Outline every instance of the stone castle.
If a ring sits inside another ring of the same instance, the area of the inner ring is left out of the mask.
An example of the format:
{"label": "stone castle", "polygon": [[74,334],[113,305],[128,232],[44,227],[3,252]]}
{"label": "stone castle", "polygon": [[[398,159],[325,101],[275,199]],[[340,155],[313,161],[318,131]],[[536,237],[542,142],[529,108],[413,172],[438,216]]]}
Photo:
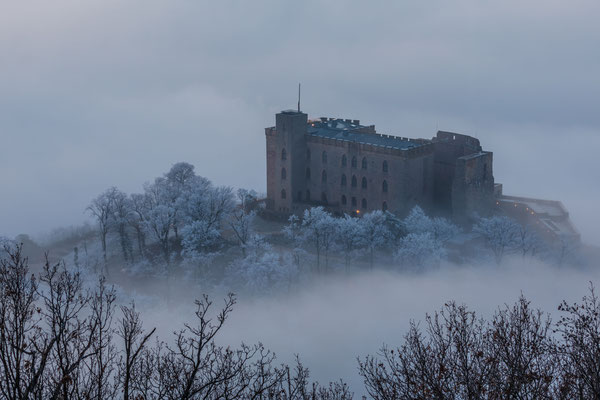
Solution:
{"label": "stone castle", "polygon": [[495,210],[535,225],[545,236],[579,235],[568,219],[568,213],[560,202],[502,195],[502,185],[494,183],[492,152],[483,150],[478,139],[462,134],[440,131],[431,139],[413,139],[376,133],[375,125],[361,125],[359,120],[328,118],[309,120],[307,115],[299,110],[288,110],[277,113],[275,126],[266,128],[267,180],[267,194],[266,207],[269,212],[282,216],[302,213],[305,208],[321,205],[336,214],[358,215],[374,210],[387,210],[403,217],[415,205],[461,220],[477,215],[486,215]]}

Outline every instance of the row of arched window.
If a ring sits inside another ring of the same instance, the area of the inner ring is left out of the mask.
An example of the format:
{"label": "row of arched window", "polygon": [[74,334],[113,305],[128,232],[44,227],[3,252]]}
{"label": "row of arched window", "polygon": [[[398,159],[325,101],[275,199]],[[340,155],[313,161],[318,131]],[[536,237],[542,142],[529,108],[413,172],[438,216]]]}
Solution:
{"label": "row of arched window", "polygon": [[[327,174],[326,170],[323,170],[321,176],[321,183],[327,183]],[[361,188],[367,189],[368,183],[366,177],[362,177],[361,182]],[[341,186],[343,187],[347,186],[347,178],[345,174],[342,174],[341,179]],[[351,187],[355,188],[358,184],[357,178],[353,174],[351,182]],[[388,184],[385,179],[382,184],[382,190],[384,193],[388,193]],[[311,179],[311,172],[310,168],[306,168],[306,179]],[[281,179],[286,179],[286,169],[282,167],[281,175]]]}
{"label": "row of arched window", "polygon": [[[361,210],[367,210],[367,201],[364,197],[361,201]],[[346,195],[341,195],[341,204],[346,207],[347,204],[347,199]],[[351,207],[357,207],[357,198],[353,196],[351,199]],[[321,201],[326,204],[327,202],[327,197],[325,192],[321,192]],[[287,195],[286,190],[282,188],[281,193],[281,198],[286,200]],[[298,190],[297,198],[298,197],[297,201],[302,201],[302,192]],[[310,201],[310,191],[306,189],[306,201]],[[388,207],[385,201],[382,204],[382,210],[386,211]]]}
{"label": "row of arched window", "polygon": [[[366,170],[368,166],[367,158],[363,156],[361,163],[361,169]],[[347,166],[347,156],[342,154],[341,164],[342,168]],[[351,160],[351,168],[357,168],[357,157],[353,156]],[[382,172],[388,172],[388,163],[385,159],[382,164]],[[281,152],[281,160],[287,160],[287,153],[284,147]],[[327,163],[327,152],[323,150],[322,155],[322,163],[325,164]],[[307,149],[307,160],[310,160],[311,156],[310,149]]]}

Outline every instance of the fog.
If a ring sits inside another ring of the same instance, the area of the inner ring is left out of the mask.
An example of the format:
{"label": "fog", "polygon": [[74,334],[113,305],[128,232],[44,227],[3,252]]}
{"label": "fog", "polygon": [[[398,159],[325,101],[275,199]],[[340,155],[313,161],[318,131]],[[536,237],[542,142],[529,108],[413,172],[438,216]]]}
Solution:
{"label": "fog", "polygon": [[413,137],[432,137],[438,128],[476,135],[486,149],[494,152],[496,180],[505,184],[505,193],[563,200],[586,242],[600,244],[600,213],[596,212],[600,177],[596,153],[600,149],[598,104],[600,55],[597,51],[600,31],[597,22],[600,5],[593,1],[561,2],[557,1],[484,3],[472,1],[407,4],[403,3],[319,2],[283,3],[275,1],[198,3],[57,1],[1,4],[0,22],[0,234],[39,233],[60,226],[80,223],[90,199],[112,184],[127,192],[141,191],[141,183],[161,174],[177,161],[194,163],[197,172],[220,184],[265,191],[265,147],[263,127],[273,125],[275,112],[296,106],[296,83],[303,83],[302,107],[311,117],[338,116],[375,124],[380,132]]}
{"label": "fog", "polygon": [[[551,314],[557,321],[559,314],[556,308],[562,299],[575,303],[588,293],[590,281],[598,285],[600,276],[599,271],[555,267],[515,258],[500,266],[478,265],[459,267],[447,265],[437,270],[418,275],[396,273],[379,270],[371,273],[325,279],[287,295],[251,298],[241,297],[218,340],[220,344],[236,346],[243,342],[248,344],[260,342],[276,353],[279,362],[293,363],[294,354],[299,354],[305,366],[310,368],[312,378],[324,383],[342,378],[349,384],[357,396],[364,393],[362,380],[358,374],[356,358],[376,353],[384,343],[392,347],[401,345],[411,319],[423,323],[425,314],[435,312],[451,299],[484,317],[489,317],[500,307],[506,304],[512,305],[522,293],[531,301],[533,306]],[[169,306],[164,302],[146,301],[140,305],[146,328],[158,326],[158,335],[163,339],[169,339],[171,332],[180,328],[184,320],[189,321],[194,309],[192,299],[200,294],[187,290],[173,290],[174,293],[187,293],[176,300],[172,298]],[[218,295],[213,293],[215,311],[223,304]]]}

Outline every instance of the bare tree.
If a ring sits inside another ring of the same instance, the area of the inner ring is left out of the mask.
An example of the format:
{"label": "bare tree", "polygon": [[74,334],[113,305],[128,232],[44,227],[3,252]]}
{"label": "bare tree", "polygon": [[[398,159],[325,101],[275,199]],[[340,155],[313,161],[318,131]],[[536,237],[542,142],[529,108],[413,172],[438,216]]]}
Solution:
{"label": "bare tree", "polygon": [[97,219],[103,254],[105,274],[106,272],[108,275],[107,260],[107,237],[110,227],[110,222],[112,211],[112,198],[111,193],[118,190],[114,187],[107,190],[94,199],[93,199],[91,203],[86,209]]}

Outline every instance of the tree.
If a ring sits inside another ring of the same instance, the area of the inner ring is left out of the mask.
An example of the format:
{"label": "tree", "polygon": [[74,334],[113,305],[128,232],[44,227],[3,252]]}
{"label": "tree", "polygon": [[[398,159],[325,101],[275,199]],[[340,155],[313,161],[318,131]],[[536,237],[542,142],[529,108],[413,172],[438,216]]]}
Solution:
{"label": "tree", "polygon": [[321,272],[321,256],[323,255],[325,259],[325,271],[327,271],[329,262],[329,254],[335,244],[337,224],[335,218],[321,207],[313,207],[304,211],[303,217],[301,222],[294,216],[290,217],[289,224],[286,230],[287,234],[300,244],[308,247],[315,251],[316,255],[316,266],[317,272]]}
{"label": "tree", "polygon": [[113,209],[112,198],[112,193],[118,190],[113,186],[95,198],[87,208],[87,209],[96,219],[98,224],[101,241],[103,256],[105,272],[108,273],[107,260],[107,243],[106,241],[110,226],[110,222]]}
{"label": "tree", "polygon": [[112,188],[109,194],[112,205],[111,210],[110,221],[115,227],[119,235],[119,238],[124,260],[133,262],[133,253],[130,239],[127,230],[128,221],[130,220],[130,216],[132,212],[132,205],[127,195],[123,192],[115,188]]}
{"label": "tree", "polygon": [[435,239],[431,233],[426,232],[424,233],[410,233],[402,239],[394,255],[395,260],[405,265],[421,268],[428,264],[433,265],[438,265],[445,254],[445,252],[440,241]]}
{"label": "tree", "polygon": [[346,214],[343,218],[337,219],[336,240],[340,245],[341,250],[343,251],[346,270],[347,272],[352,257],[358,250],[362,241],[361,239],[363,235],[361,231],[362,227],[359,219]]}
{"label": "tree", "polygon": [[482,235],[485,240],[487,245],[493,253],[496,262],[500,264],[505,254],[515,249],[518,243],[518,237],[520,229],[520,225],[512,219],[504,216],[494,216],[489,218],[481,218],[477,224],[473,227],[473,231]]}
{"label": "tree", "polygon": [[389,241],[391,237],[391,233],[388,228],[386,215],[384,212],[377,210],[363,215],[359,220],[361,237],[361,243],[368,253],[370,268],[373,269],[374,261],[374,254],[376,250],[385,246]]}

